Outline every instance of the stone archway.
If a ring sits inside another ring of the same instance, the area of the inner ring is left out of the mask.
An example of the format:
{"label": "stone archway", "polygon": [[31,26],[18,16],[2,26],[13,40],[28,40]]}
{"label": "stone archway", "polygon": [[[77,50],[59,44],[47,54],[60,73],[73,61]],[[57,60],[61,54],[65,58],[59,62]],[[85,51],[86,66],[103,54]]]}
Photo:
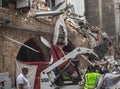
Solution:
{"label": "stone archway", "polygon": [[[2,39],[1,45],[2,51],[2,57],[1,61],[5,61],[1,64],[5,66],[1,69],[3,70],[0,70],[2,72],[9,72],[12,82],[12,86],[16,85],[15,84],[15,70],[16,66],[15,61],[18,53],[22,45],[17,43],[13,41],[14,40],[18,41],[18,42],[23,43],[27,41],[27,40],[31,38],[36,38],[36,39],[40,36],[36,33],[32,32],[26,32],[21,30],[7,29],[3,29],[2,32],[3,32],[3,36],[4,36]],[[9,39],[5,38],[6,37],[8,37]],[[13,39],[13,40],[9,40],[12,39]]]}
{"label": "stone archway", "polygon": [[[46,61],[50,61],[50,56],[49,49],[44,45],[43,45],[41,41],[34,38],[31,38],[24,43],[26,46],[22,45],[20,49],[16,58],[17,60],[27,62],[35,62]],[[27,46],[29,47],[26,47]]]}

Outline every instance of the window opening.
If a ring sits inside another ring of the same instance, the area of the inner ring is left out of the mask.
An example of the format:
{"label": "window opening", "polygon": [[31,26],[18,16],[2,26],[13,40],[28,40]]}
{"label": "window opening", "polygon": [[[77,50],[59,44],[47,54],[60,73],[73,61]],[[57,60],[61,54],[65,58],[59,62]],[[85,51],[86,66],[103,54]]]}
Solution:
{"label": "window opening", "polygon": [[0,0],[0,7],[8,8],[9,6],[9,1],[7,0]]}

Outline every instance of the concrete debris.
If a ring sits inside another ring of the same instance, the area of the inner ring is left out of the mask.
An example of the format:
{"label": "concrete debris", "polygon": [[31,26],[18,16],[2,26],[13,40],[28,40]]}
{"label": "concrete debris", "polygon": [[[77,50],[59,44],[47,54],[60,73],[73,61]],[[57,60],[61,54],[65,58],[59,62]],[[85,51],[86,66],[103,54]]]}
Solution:
{"label": "concrete debris", "polygon": [[[95,49],[94,50],[98,55],[100,59],[101,60],[105,58],[105,59],[109,59],[104,57],[107,56],[105,55],[110,56],[112,55],[114,59],[114,49],[112,45],[113,44],[109,44],[109,37],[106,32],[102,31],[101,31],[100,27],[96,26],[91,26],[87,20],[85,16],[81,16],[74,13],[73,9],[73,5],[68,4],[62,11],[57,11],[57,10],[61,5],[65,3],[65,1],[61,2],[57,5],[51,9],[49,8],[51,7],[46,6],[47,2],[44,0],[32,0],[30,9],[29,10],[25,19],[26,22],[29,22],[29,20],[32,16],[33,17],[37,19],[42,20],[39,18],[45,19],[50,23],[54,23],[51,25],[55,25],[55,27],[53,39],[53,43],[57,45],[57,44],[61,43],[65,43],[63,44],[67,45],[69,37],[69,33],[72,34],[78,35],[78,37],[82,37],[81,41],[84,42],[88,41],[89,45],[89,48]],[[26,8],[22,8],[22,9],[18,10],[23,13],[25,12]],[[0,22],[1,26],[3,22],[2,21],[4,20],[0,20]],[[8,23],[8,21],[4,21],[7,23]],[[61,18],[61,23],[60,21]]]}
{"label": "concrete debris", "polygon": [[45,1],[39,0],[32,0],[32,8],[35,10],[46,11],[50,11],[50,8],[44,4],[46,4],[46,2]]}
{"label": "concrete debris", "polygon": [[[52,39],[49,41],[43,37],[40,37],[41,40],[44,45],[48,47],[50,52],[49,52],[51,57],[49,61],[50,61],[49,65],[50,64],[54,63],[54,58],[56,58],[56,60],[55,62],[62,57],[71,51],[64,51],[64,49],[68,49],[72,50],[76,47],[81,46],[85,46],[88,48],[92,49],[97,55],[97,57],[94,56],[89,54],[85,54],[81,56],[80,55],[75,58],[80,59],[79,70],[81,74],[82,77],[82,79],[85,73],[87,65],[93,65],[91,66],[99,65],[102,71],[101,75],[102,74],[110,73],[113,74],[119,74],[120,72],[120,59],[119,55],[115,54],[115,50],[110,38],[106,32],[102,31],[100,27],[98,26],[91,26],[88,21],[87,22],[86,16],[81,16],[74,13],[73,5],[67,5],[63,10],[59,11],[57,10],[64,2],[64,1],[60,3],[56,6],[54,8],[50,9],[50,7],[46,6],[46,1],[44,0],[32,0],[31,5],[29,9],[24,8],[20,8],[16,15],[16,19],[19,14],[18,13],[19,11],[20,15],[21,15],[27,12],[27,15],[24,16],[20,18],[22,18],[22,22],[26,22],[26,24],[22,24],[21,28],[25,28],[24,27],[27,23],[29,27],[28,26],[29,30],[35,22],[37,20],[43,20],[44,23],[45,21],[52,25],[52,26],[54,30],[49,30],[53,33],[52,35]],[[11,41],[26,47],[27,48],[38,53],[40,53],[41,52],[37,50],[37,48],[40,49],[37,44],[36,49],[35,49],[9,37],[5,35],[3,37]],[[4,23],[6,27],[7,27],[10,22],[10,21],[2,18],[1,20],[0,18],[0,26],[1,28]],[[55,57],[53,57],[52,53],[53,49],[51,50],[49,49],[53,47],[55,51],[54,52]],[[38,23],[35,29],[40,27]],[[69,45],[70,45],[71,48],[64,48]],[[34,22],[32,22],[31,18],[34,19]],[[71,41],[71,44],[69,44],[70,42],[68,41]],[[72,43],[73,46],[71,46]],[[76,39],[78,40],[73,40]],[[75,39],[74,37],[75,35]],[[1,79],[0,81],[1,83]]]}

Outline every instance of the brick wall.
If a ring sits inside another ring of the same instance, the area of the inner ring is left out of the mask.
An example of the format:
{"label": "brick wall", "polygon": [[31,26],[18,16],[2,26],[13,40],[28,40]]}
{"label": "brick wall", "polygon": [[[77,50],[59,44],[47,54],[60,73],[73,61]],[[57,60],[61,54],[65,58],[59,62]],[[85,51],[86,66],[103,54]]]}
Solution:
{"label": "brick wall", "polygon": [[[15,63],[16,57],[18,53],[21,46],[21,45],[14,42],[10,40],[5,38],[4,36],[6,36],[18,41],[22,43],[24,43],[29,39],[31,38],[40,39],[40,36],[42,36],[46,38],[48,40],[52,40],[52,36],[54,29],[53,31],[53,26],[45,23],[43,23],[40,21],[33,18],[26,18],[26,16],[23,12],[23,15],[21,14],[16,15],[16,11],[11,11],[7,9],[3,8],[0,8],[0,21],[2,18],[2,25],[4,25],[0,27],[0,50],[1,48],[0,53],[0,72],[9,72],[10,74],[11,79],[12,77],[12,83],[14,87],[15,81],[14,83],[15,79]],[[8,24],[4,23],[8,20],[11,22]]]}
{"label": "brick wall", "polygon": [[15,67],[16,69],[15,65],[15,61],[20,48],[22,45],[21,45],[10,40],[6,38],[6,36],[13,39],[18,41],[22,43],[24,43],[31,38],[40,39],[40,36],[43,36],[49,40],[53,39],[52,38],[51,34],[47,34],[46,36],[46,33],[41,34],[43,35],[36,33],[38,32],[33,32],[25,31],[19,30],[21,29],[17,30],[13,29],[4,27],[5,28],[0,29],[2,33],[0,39],[1,42],[0,47],[2,50],[0,52],[0,72],[9,72],[13,82],[13,86],[14,85],[15,73]]}

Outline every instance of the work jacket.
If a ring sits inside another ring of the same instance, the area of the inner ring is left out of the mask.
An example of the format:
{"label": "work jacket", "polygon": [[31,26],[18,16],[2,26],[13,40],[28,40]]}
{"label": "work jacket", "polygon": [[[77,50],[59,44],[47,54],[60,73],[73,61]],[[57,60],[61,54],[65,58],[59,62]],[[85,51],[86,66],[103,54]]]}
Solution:
{"label": "work jacket", "polygon": [[85,74],[85,85],[84,89],[95,89],[96,86],[99,79],[101,75],[101,74],[93,72]]}

